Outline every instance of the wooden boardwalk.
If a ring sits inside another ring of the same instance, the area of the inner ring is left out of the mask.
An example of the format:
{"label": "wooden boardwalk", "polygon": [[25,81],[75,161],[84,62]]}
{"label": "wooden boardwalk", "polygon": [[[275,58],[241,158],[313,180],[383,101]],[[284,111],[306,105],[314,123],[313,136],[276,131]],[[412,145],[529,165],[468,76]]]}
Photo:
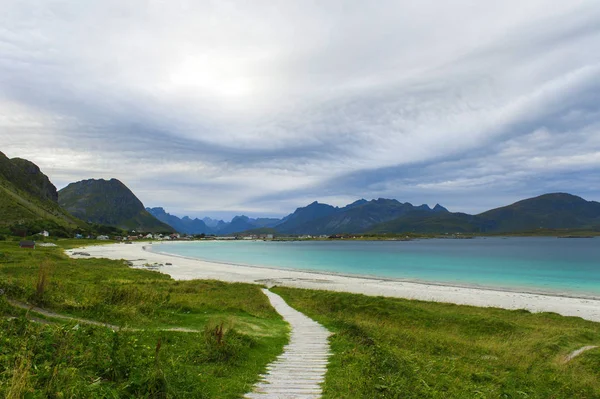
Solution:
{"label": "wooden boardwalk", "polygon": [[330,332],[318,323],[292,308],[279,296],[267,290],[263,289],[273,306],[290,325],[291,331],[290,342],[284,348],[284,352],[272,363],[267,368],[267,372],[255,386],[252,392],[245,395],[246,399],[297,399],[320,398],[322,393],[321,385],[325,375],[330,351],[328,339]]}

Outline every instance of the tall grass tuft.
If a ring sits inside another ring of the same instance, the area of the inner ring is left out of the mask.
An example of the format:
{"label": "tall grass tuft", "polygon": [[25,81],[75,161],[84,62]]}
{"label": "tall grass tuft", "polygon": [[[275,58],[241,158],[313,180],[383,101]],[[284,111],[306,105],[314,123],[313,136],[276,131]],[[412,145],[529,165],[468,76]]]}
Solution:
{"label": "tall grass tuft", "polygon": [[211,362],[215,362],[234,363],[247,356],[247,350],[255,345],[255,340],[251,337],[240,333],[231,328],[225,328],[223,321],[212,328],[207,327],[204,334],[205,346],[204,361]]}
{"label": "tall grass tuft", "polygon": [[138,386],[135,395],[159,399],[163,399],[169,397],[169,387],[160,359],[160,354],[163,338],[159,338],[155,348],[154,368],[148,375],[143,383]]}
{"label": "tall grass tuft", "polygon": [[44,259],[40,264],[38,271],[37,279],[35,289],[35,294],[34,299],[36,303],[40,304],[44,304],[44,298],[50,278],[52,263],[48,259]]}
{"label": "tall grass tuft", "polygon": [[214,333],[215,340],[216,338],[217,345],[222,346],[223,344],[223,322],[221,322],[221,324],[216,326],[213,335]]}
{"label": "tall grass tuft", "polygon": [[30,370],[31,370],[31,362],[29,356],[20,356],[17,361],[14,369],[12,377],[6,397],[8,399],[18,399],[23,398],[26,392],[31,391],[28,386]]}

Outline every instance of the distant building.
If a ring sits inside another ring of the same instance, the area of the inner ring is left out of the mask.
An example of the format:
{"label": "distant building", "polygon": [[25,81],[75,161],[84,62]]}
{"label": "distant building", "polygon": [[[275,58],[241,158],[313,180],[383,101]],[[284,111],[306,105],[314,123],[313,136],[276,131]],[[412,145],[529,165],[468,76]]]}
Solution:
{"label": "distant building", "polygon": [[21,248],[28,248],[35,249],[35,245],[36,245],[34,241],[24,240],[25,241],[21,241],[19,244]]}
{"label": "distant building", "polygon": [[49,237],[50,233],[49,235],[49,232],[44,230],[45,231],[43,231],[38,234],[44,237]]}
{"label": "distant building", "polygon": [[100,235],[95,238],[98,240],[108,240],[109,238],[108,236],[104,235]]}

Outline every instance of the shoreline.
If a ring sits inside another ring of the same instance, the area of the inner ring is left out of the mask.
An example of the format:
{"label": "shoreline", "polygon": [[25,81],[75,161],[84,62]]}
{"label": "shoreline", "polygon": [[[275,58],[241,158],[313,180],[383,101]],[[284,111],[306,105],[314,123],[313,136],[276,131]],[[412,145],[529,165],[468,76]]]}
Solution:
{"label": "shoreline", "polygon": [[600,296],[596,296],[592,294],[583,294],[579,295],[548,291],[523,289],[516,288],[512,289],[507,287],[495,287],[472,284],[463,284],[447,282],[431,282],[423,280],[380,276],[364,274],[358,274],[306,269],[277,267],[278,266],[266,266],[210,260],[187,256],[161,251],[154,251],[148,248],[154,246],[151,244],[143,246],[143,250],[150,253],[163,255],[178,258],[220,265],[284,271],[298,272],[328,276],[334,276],[391,282],[408,283],[417,284],[427,286],[437,286],[488,291],[537,295],[544,296],[580,299],[595,300],[600,302]]}
{"label": "shoreline", "polygon": [[[66,254],[74,258],[88,258],[87,256],[73,255],[73,252],[87,252],[91,257],[126,260],[135,268],[148,268],[144,265],[150,265],[152,269],[169,275],[176,280],[205,279],[258,284],[269,286],[279,285],[298,288],[317,289],[362,294],[373,296],[383,296],[485,307],[494,307],[514,310],[523,309],[533,312],[552,312],[567,316],[575,316],[600,323],[600,298],[564,296],[548,293],[535,293],[474,287],[469,287],[368,276],[345,275],[333,273],[211,262],[189,257],[147,250],[143,247],[152,245],[148,243],[120,244],[114,244],[91,246],[65,250]],[[156,263],[164,266],[152,267]]]}

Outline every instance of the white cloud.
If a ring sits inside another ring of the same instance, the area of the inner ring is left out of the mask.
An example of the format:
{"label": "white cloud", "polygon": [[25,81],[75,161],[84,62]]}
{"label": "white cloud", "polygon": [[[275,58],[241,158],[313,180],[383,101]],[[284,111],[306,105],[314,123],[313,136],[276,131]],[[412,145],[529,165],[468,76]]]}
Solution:
{"label": "white cloud", "polygon": [[[520,182],[538,176],[547,183],[553,174],[578,170],[597,171],[599,98],[600,56],[592,50],[600,45],[600,9],[595,1],[555,2],[383,1],[367,5],[363,2],[267,2],[107,1],[99,2],[9,0],[0,3],[0,151],[37,161],[58,185],[89,177],[118,177],[128,184],[145,202],[185,211],[222,210],[283,213],[311,198],[339,202],[351,197],[390,196],[421,202],[461,189],[488,195],[494,189],[528,194]],[[377,170],[406,167],[410,175],[390,176]],[[370,176],[359,183],[344,183],[350,175]],[[580,137],[579,141],[565,142],[568,135]]]}

